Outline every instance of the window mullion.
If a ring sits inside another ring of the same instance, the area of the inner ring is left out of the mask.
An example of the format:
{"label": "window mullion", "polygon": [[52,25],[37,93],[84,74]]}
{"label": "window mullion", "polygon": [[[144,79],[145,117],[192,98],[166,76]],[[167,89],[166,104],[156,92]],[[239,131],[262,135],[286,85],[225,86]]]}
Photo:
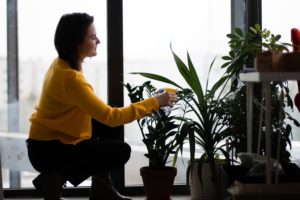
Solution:
{"label": "window mullion", "polygon": [[[7,98],[8,108],[8,132],[19,132],[19,83],[18,76],[19,78],[18,69],[18,40],[17,7],[17,0],[7,0],[7,92],[8,100]],[[20,172],[11,170],[9,176],[10,174],[10,188],[20,188]]]}

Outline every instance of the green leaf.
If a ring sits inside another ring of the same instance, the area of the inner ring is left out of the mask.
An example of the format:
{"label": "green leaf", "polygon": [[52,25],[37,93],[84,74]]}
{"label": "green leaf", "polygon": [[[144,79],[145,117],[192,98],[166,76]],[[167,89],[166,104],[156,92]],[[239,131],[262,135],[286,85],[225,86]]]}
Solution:
{"label": "green leaf", "polygon": [[194,133],[193,129],[190,129],[188,133],[188,137],[190,150],[190,162],[193,163],[194,163],[195,155],[195,149],[196,145]]}
{"label": "green leaf", "polygon": [[231,60],[233,59],[229,56],[223,56],[222,59],[225,60]]}
{"label": "green leaf", "polygon": [[261,28],[259,24],[255,24],[255,28],[258,32],[259,30],[260,32]]}
{"label": "green leaf", "polygon": [[209,93],[210,98],[213,98],[215,96],[216,92],[220,87],[224,85],[224,83],[231,77],[228,75],[226,75],[224,76],[215,83]]}
{"label": "green leaf", "polygon": [[175,62],[177,66],[177,68],[179,71],[181,75],[185,80],[191,88],[193,88],[193,84],[190,79],[190,73],[188,68],[182,60],[174,53],[172,49],[171,49]]}
{"label": "green leaf", "polygon": [[276,35],[275,38],[276,41],[279,41],[281,39],[281,35]]}
{"label": "green leaf", "polygon": [[241,37],[243,37],[243,32],[240,28],[236,27],[238,28],[235,28],[235,31],[237,34],[238,35]]}
{"label": "green leaf", "polygon": [[255,28],[251,27],[249,28],[253,33],[257,34],[257,30]]}
{"label": "green leaf", "polygon": [[175,86],[181,89],[184,89],[176,83],[167,78],[160,75],[150,73],[138,72],[133,72],[130,74],[137,74],[145,77],[148,78],[159,81],[167,83]]}
{"label": "green leaf", "polygon": [[192,89],[196,94],[201,107],[203,105],[205,100],[203,94],[203,90],[201,84],[201,83],[198,76],[190,57],[189,54],[187,54],[188,64],[190,72],[190,77],[191,85],[190,85]]}
{"label": "green leaf", "polygon": [[239,37],[238,36],[234,34],[230,33],[231,34],[227,34],[226,36],[231,39],[235,39]]}

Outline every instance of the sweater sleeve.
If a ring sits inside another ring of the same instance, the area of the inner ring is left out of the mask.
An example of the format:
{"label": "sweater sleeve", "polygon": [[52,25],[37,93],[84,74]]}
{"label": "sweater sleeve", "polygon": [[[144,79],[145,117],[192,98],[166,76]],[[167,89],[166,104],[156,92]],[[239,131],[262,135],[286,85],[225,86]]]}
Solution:
{"label": "sweater sleeve", "polygon": [[85,80],[84,76],[78,73],[72,73],[67,79],[67,92],[70,99],[75,105],[79,107],[89,115],[102,123],[107,125],[113,127],[125,124],[144,117],[154,111],[159,109],[159,105],[155,98],[151,97],[142,101],[131,104],[125,107],[118,108],[112,107],[108,105],[103,101],[97,97],[89,83]]}

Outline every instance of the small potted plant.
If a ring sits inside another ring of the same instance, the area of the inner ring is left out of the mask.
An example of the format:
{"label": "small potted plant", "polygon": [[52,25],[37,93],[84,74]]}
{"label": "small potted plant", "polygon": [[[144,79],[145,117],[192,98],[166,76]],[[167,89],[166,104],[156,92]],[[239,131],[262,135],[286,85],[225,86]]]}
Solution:
{"label": "small potted plant", "polygon": [[[166,200],[170,199],[173,183],[177,170],[175,166],[177,154],[184,141],[185,137],[181,132],[181,129],[186,122],[184,116],[187,111],[187,107],[182,100],[189,98],[190,91],[186,90],[177,92],[179,99],[173,108],[162,108],[139,120],[137,120],[143,138],[143,142],[147,148],[147,152],[145,155],[149,160],[149,166],[142,167],[140,171],[143,181],[147,200]],[[153,86],[149,80],[140,86],[132,86],[128,83],[124,85],[128,91],[131,102],[136,102],[144,99],[145,94],[148,97],[157,95],[160,91]],[[170,155],[174,155],[173,166],[167,166],[167,162],[171,162]],[[178,111],[176,116],[171,112]],[[181,116],[177,116],[180,112]],[[176,92],[176,90],[172,91]]]}
{"label": "small potted plant", "polygon": [[280,43],[281,35],[271,33],[271,31],[266,29],[262,29],[257,23],[254,27],[250,27],[249,31],[245,33],[239,28],[235,28],[233,32],[226,35],[230,39],[228,43],[231,49],[228,56],[224,56],[223,58],[225,62],[222,68],[227,68],[227,72],[233,72],[232,76],[233,75],[237,75],[246,67],[255,67],[257,71],[261,72],[284,71],[285,63],[285,56],[284,52],[289,52],[288,47],[292,45],[285,43]]}

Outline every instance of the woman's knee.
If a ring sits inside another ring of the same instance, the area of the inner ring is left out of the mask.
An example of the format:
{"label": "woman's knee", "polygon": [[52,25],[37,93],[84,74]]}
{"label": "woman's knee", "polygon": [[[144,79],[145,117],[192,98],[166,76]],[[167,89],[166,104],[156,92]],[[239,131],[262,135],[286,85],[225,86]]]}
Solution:
{"label": "woman's knee", "polygon": [[131,152],[131,148],[129,144],[125,143],[121,143],[119,150],[120,150],[120,156],[121,154],[124,162],[124,165],[130,158]]}

